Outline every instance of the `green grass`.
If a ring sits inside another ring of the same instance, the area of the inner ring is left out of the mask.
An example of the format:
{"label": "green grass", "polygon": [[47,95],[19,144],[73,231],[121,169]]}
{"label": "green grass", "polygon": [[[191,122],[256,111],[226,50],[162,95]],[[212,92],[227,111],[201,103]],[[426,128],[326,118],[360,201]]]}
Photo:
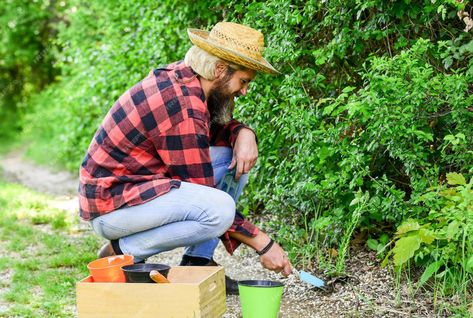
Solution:
{"label": "green grass", "polygon": [[0,311],[0,317],[74,317],[75,303],[75,283],[87,275],[87,263],[94,259],[98,244],[97,236],[87,233],[79,233],[77,219],[71,212],[61,211],[50,206],[52,198],[31,191],[19,185],[5,183],[0,181],[0,274],[2,278],[0,283],[1,297],[0,302],[6,303],[8,307],[7,311]]}

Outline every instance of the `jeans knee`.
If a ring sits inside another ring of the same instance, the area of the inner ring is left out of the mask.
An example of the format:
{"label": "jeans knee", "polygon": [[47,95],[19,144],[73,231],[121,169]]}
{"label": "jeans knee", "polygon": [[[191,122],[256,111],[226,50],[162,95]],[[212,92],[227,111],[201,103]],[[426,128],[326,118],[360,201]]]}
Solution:
{"label": "jeans knee", "polygon": [[223,191],[219,191],[219,195],[215,202],[214,209],[217,220],[217,236],[224,234],[232,224],[234,220],[235,214],[235,203],[232,197]]}

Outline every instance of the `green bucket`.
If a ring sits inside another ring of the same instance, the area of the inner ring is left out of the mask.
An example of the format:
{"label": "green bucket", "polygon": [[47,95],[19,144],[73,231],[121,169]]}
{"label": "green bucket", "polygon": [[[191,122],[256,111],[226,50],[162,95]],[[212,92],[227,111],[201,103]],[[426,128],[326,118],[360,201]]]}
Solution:
{"label": "green bucket", "polygon": [[277,318],[280,308],[280,304],[284,287],[284,285],[280,282],[261,280],[247,280],[238,282],[241,306],[243,318]]}

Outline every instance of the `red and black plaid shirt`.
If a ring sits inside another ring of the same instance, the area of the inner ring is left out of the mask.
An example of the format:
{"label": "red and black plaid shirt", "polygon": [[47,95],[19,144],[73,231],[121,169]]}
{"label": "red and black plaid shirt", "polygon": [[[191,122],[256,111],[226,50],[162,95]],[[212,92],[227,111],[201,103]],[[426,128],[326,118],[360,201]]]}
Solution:
{"label": "red and black plaid shirt", "polygon": [[[183,181],[214,187],[215,184],[209,149],[210,145],[232,146],[240,129],[246,126],[234,120],[219,130],[210,132],[209,125],[210,117],[201,85],[196,73],[181,61],[150,72],[148,76],[124,93],[115,103],[107,114],[92,141],[80,169],[79,201],[81,217],[86,221],[124,207],[142,204],[168,192],[173,188],[178,188]],[[248,236],[255,236],[258,232],[258,228],[243,218],[242,214],[236,213],[235,220],[231,227],[221,238],[226,248],[231,255],[240,243],[230,237],[228,232],[239,232]]]}

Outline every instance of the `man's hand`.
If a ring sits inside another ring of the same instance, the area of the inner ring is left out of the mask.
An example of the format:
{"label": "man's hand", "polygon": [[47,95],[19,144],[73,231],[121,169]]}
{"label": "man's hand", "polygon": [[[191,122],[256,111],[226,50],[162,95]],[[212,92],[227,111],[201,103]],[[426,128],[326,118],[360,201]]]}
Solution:
{"label": "man's hand", "polygon": [[253,167],[256,163],[258,156],[258,149],[256,141],[256,137],[253,131],[246,128],[242,128],[238,133],[237,138],[233,147],[233,156],[232,161],[228,169],[231,169],[236,166],[236,171],[235,178],[237,182],[240,179],[241,175],[249,172]]}
{"label": "man's hand", "polygon": [[[260,261],[263,267],[270,270],[274,271],[278,273],[282,273],[286,277],[292,273],[292,265],[288,259],[286,254],[279,244],[274,242],[272,247],[264,254],[260,257]],[[258,251],[260,251],[270,242],[270,238],[267,234],[260,230],[255,237],[250,237],[246,236],[241,233],[237,232],[231,232],[230,235],[234,238]]]}
{"label": "man's hand", "polygon": [[263,267],[270,270],[274,271],[277,273],[281,273],[286,277],[292,273],[292,266],[285,253],[283,249],[275,242],[268,252],[261,256],[260,257],[260,261]]}

